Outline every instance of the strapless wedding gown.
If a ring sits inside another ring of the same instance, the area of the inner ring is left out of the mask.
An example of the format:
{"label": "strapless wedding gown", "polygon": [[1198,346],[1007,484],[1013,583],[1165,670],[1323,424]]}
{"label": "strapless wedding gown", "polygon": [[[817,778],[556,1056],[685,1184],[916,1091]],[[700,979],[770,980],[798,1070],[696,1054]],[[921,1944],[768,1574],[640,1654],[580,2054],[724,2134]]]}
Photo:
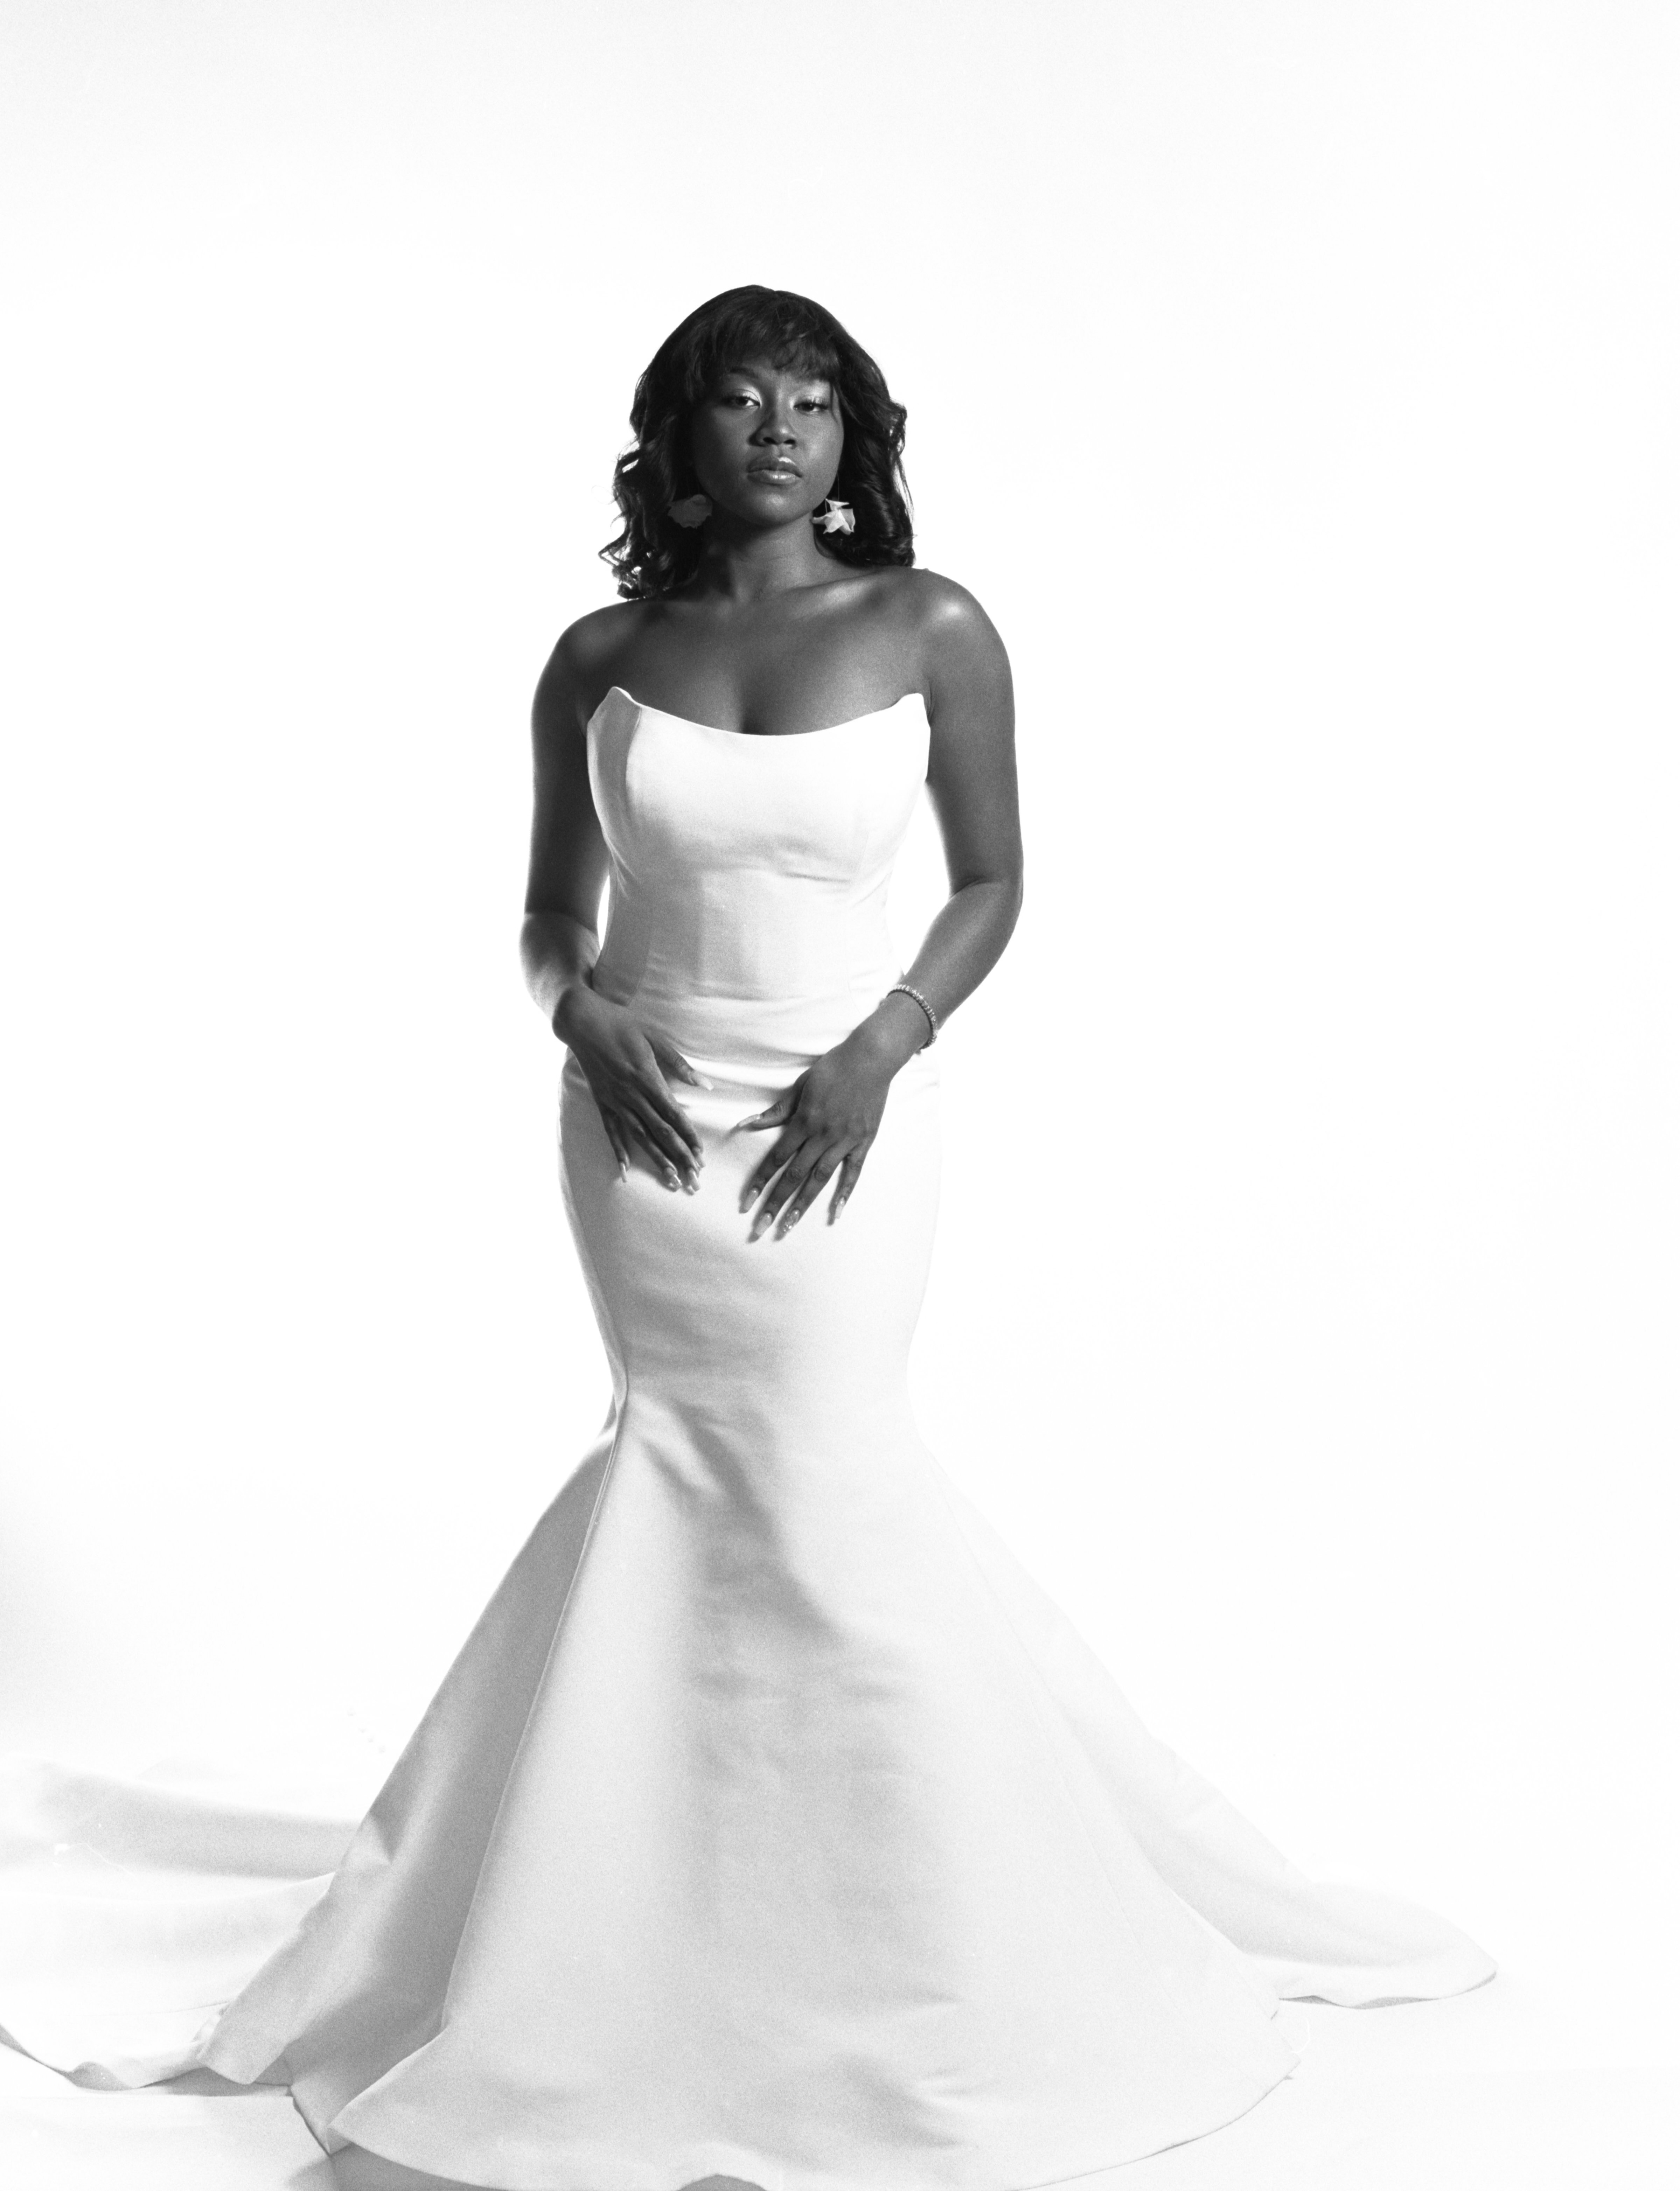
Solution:
{"label": "strapless wedding gown", "polygon": [[316,2137],[498,2191],[669,2191],[718,2173],[783,2191],[1020,2191],[1136,2158],[1228,2123],[1291,2070],[1279,1997],[1358,2003],[1447,1995],[1489,1976],[1489,1959],[1449,1924],[1396,1902],[1307,1880],[1137,1722],[1106,1673],[943,1472],[917,1437],[905,1376],[936,1219],[938,1127],[935,1061],[924,1052],[898,1074],[859,1187],[838,1226],[817,1210],[787,1240],[749,1245],[738,1193],[766,1140],[737,1127],[869,1011],[897,974],[883,917],[889,873],[925,777],[929,726],[920,697],[808,735],[751,737],[690,722],[612,691],[588,725],[589,772],[611,856],[611,919],[595,983],[675,1041],[711,1085],[682,1091],[705,1148],[698,1193],[670,1193],[641,1165],[623,1182],[585,1083],[569,1061],[561,1078],[564,1198],[613,1370],[612,1414],[512,1567],[319,1899],[199,2039],[191,2057],[237,2080],[284,2075]]}

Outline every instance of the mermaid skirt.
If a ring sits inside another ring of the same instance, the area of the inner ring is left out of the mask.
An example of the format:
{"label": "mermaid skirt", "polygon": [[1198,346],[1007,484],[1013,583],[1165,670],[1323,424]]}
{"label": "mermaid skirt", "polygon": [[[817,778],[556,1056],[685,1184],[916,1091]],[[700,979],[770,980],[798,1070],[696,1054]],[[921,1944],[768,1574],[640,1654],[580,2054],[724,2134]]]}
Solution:
{"label": "mermaid skirt", "polygon": [[859,1188],[838,1226],[818,1206],[786,1240],[748,1243],[737,1194],[766,1142],[737,1124],[775,1091],[702,1059],[714,1089],[684,1092],[705,1144],[700,1192],[669,1193],[642,1167],[622,1181],[582,1077],[564,1075],[562,1141],[566,1200],[614,1373],[612,1419],[515,1562],[319,1903],[202,2040],[199,2059],[234,2079],[282,2074],[324,2145],[354,2143],[433,2173],[507,2191],[666,2191],[720,2173],[782,2191],[1005,2191],[1109,2166],[1210,2131],[1249,2108],[1295,2062],[1275,2013],[1281,1995],[1357,2003],[1452,1993],[1489,1974],[1482,1952],[1442,1921],[1375,1896],[1312,1884],[1136,1722],[1111,1680],[921,1445],[908,1407],[905,1363],[925,1278],[937,1191],[937,1084],[925,1058],[900,1075]]}

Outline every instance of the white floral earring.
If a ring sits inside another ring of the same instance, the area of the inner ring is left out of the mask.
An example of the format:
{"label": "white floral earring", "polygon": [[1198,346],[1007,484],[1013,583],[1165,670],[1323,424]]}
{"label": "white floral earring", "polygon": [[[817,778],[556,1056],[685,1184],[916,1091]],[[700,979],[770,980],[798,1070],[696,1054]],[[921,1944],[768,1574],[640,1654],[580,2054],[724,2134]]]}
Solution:
{"label": "white floral earring", "polygon": [[668,514],[671,520],[686,529],[693,529],[703,524],[712,514],[713,505],[711,499],[703,492],[698,492],[674,502],[668,506]]}
{"label": "white floral earring", "polygon": [[817,513],[814,513],[814,521],[824,533],[851,533],[855,529],[855,517],[850,503],[829,498]]}

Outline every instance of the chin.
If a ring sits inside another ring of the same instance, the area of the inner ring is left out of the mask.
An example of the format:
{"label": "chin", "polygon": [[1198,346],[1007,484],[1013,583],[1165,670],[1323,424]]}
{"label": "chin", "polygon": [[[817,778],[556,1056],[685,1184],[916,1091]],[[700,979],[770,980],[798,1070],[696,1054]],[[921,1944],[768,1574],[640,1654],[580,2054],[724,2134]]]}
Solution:
{"label": "chin", "polygon": [[802,495],[797,497],[784,492],[749,492],[742,498],[738,506],[741,515],[759,521],[788,521],[796,517],[811,515],[816,506]]}

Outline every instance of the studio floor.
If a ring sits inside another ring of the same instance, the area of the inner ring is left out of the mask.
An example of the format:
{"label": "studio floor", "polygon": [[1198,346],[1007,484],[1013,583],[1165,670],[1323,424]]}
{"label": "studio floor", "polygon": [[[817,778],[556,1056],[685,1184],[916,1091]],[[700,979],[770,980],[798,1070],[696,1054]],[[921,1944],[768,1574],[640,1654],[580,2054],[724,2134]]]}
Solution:
{"label": "studio floor", "polygon": [[[1615,1987],[1605,2000],[1552,1999],[1519,1970],[1461,2000],[1363,2012],[1292,2006],[1284,2011],[1305,2053],[1297,2073],[1240,2121],[1216,2135],[1081,2182],[1118,2191],[1550,2191],[1550,2186],[1655,2186],[1671,2167],[1680,2032]],[[234,2088],[205,2077],[127,2093],[83,2091],[9,2048],[0,2048],[0,2179],[13,2191],[453,2191],[453,2188],[353,2150],[329,2160],[321,2153],[282,2091]]]}

